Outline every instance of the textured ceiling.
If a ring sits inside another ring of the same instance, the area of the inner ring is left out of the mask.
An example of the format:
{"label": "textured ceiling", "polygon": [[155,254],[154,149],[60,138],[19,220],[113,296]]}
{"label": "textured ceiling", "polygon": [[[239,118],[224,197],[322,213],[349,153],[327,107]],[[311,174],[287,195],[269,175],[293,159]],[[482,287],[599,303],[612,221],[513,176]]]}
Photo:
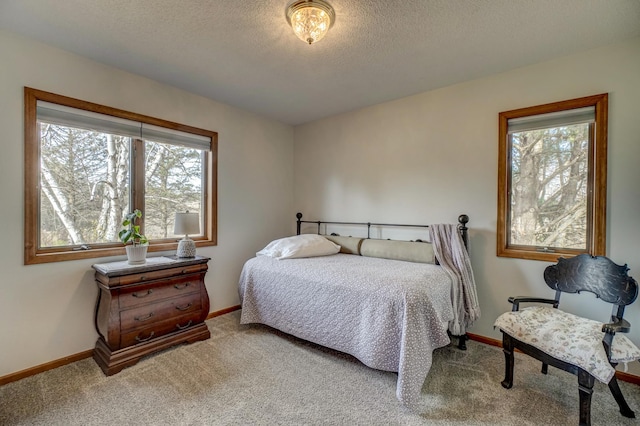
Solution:
{"label": "textured ceiling", "polygon": [[285,20],[284,11],[290,0],[0,0],[0,27],[122,69],[286,123],[295,125],[351,110],[631,38],[640,36],[640,0],[329,0],[336,11],[336,22],[326,37],[311,47],[298,40]]}

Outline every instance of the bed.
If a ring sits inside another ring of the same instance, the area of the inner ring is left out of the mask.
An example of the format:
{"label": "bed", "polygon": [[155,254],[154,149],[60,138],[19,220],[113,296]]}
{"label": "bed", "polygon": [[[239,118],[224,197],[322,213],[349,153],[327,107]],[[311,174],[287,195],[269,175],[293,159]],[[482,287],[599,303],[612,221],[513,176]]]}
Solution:
{"label": "bed", "polygon": [[[239,282],[239,293],[242,305],[241,324],[261,323],[302,339],[352,355],[371,368],[398,373],[396,396],[404,404],[411,407],[419,402],[421,389],[431,366],[433,350],[450,343],[450,335],[459,335],[461,348],[465,348],[466,328],[480,316],[471,270],[453,273],[448,269],[452,258],[438,253],[441,249],[436,242],[400,242],[370,239],[371,226],[422,226],[364,223],[303,221],[298,213],[298,240],[293,237],[273,242],[261,252],[282,241],[314,240],[323,245],[321,239],[337,246],[339,251],[332,254],[306,256],[304,250],[301,256],[285,255],[284,259],[268,255],[259,255],[247,261],[243,267]],[[322,225],[333,224],[367,225],[367,237],[358,242],[348,237],[299,234],[302,223],[318,224],[318,235]],[[448,237],[460,242],[468,263],[466,252],[468,216],[462,215],[458,225],[448,226],[455,234]],[[472,287],[466,288],[453,285],[463,277],[470,274]],[[431,246],[435,247],[434,262],[422,261],[429,256]],[[460,306],[467,311],[460,314]]]}

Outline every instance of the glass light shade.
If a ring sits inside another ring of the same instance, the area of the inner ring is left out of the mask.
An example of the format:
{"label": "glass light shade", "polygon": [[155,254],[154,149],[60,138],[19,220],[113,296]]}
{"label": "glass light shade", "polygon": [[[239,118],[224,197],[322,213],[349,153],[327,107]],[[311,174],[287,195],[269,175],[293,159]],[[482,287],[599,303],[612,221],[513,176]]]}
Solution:
{"label": "glass light shade", "polygon": [[288,6],[286,13],[287,19],[297,37],[309,44],[315,43],[324,37],[332,25],[335,18],[335,13],[332,7],[326,2],[319,0],[303,0],[295,2]]}

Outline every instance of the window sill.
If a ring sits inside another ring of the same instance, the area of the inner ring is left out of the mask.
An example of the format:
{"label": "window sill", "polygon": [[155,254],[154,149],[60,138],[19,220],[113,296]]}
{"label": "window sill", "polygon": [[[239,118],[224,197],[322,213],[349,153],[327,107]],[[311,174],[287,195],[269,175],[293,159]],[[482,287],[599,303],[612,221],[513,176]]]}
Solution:
{"label": "window sill", "polygon": [[[54,249],[34,251],[25,246],[24,265],[49,263],[66,261],[115,256],[126,256],[126,252],[124,246],[120,244],[115,246],[93,248],[85,250],[74,250],[68,246],[63,249]],[[173,240],[172,242],[164,242],[150,243],[148,252],[174,251],[177,250],[178,242]],[[196,247],[213,246],[217,245],[217,242],[213,240],[196,240]]]}
{"label": "window sill", "polygon": [[536,260],[556,263],[560,257],[565,258],[569,258],[574,257],[580,254],[586,253],[586,251],[574,250],[568,250],[549,252],[539,251],[535,249],[523,248],[507,248],[499,247],[497,251],[497,256],[501,257],[518,258],[528,260]]}

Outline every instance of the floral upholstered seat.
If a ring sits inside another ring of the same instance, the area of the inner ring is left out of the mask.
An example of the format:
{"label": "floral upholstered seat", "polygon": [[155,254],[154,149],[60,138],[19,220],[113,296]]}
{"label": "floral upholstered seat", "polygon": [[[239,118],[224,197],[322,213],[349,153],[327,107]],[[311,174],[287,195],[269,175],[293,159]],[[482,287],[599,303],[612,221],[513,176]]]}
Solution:
{"label": "floral upholstered seat", "polygon": [[[610,363],[602,342],[605,334],[602,330],[603,323],[583,318],[563,311],[559,309],[540,306],[534,306],[519,311],[503,313],[495,322],[494,326],[523,342],[535,347],[556,358],[584,369],[600,381],[606,384],[610,381],[616,371]],[[615,334],[611,348],[611,362],[616,363],[633,361],[640,358],[640,349],[624,335]]]}

